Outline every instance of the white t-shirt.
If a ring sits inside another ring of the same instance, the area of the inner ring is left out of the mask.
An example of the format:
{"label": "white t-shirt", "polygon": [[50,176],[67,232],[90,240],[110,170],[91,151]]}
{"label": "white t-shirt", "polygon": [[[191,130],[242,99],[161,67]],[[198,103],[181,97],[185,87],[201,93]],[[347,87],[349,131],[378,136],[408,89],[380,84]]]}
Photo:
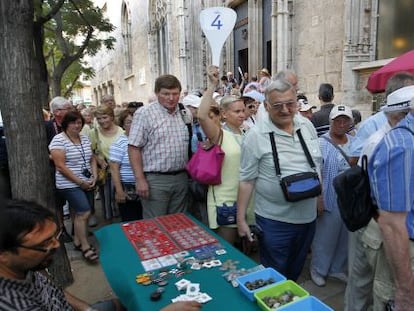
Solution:
{"label": "white t-shirt", "polygon": [[[65,154],[65,164],[76,176],[85,181],[89,179],[81,173],[85,168],[89,170],[92,174],[90,162],[92,155],[91,144],[87,136],[80,134],[81,144],[74,144],[63,132],[54,136],[49,146],[49,151],[56,150],[63,150]],[[56,182],[56,189],[63,189],[79,187],[80,186],[66,178],[63,174],[56,170],[55,174]]]}

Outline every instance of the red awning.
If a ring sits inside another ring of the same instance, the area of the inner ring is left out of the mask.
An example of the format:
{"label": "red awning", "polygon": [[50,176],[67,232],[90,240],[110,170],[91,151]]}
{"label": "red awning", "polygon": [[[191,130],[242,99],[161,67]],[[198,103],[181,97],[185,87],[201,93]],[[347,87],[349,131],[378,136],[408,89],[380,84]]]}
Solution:
{"label": "red awning", "polygon": [[386,84],[389,78],[397,72],[406,71],[410,72],[414,74],[414,49],[396,58],[381,68],[372,73],[369,78],[366,88],[372,93],[384,92]]}

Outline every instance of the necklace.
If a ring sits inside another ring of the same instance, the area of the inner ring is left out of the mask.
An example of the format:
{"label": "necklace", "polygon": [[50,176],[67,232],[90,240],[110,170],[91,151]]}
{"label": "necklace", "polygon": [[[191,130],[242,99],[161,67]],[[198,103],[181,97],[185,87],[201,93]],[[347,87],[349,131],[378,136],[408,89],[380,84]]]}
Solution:
{"label": "necklace", "polygon": [[65,131],[65,135],[80,153],[82,157],[85,167],[86,165],[86,155],[83,146],[81,137],[79,137],[80,144],[80,148],[79,149],[79,144],[75,144],[75,143],[67,133]]}

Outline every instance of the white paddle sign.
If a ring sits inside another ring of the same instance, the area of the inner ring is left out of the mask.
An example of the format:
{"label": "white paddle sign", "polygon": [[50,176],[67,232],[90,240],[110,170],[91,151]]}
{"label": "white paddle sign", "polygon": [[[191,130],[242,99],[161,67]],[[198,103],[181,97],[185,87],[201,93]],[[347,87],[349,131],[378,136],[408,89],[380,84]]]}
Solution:
{"label": "white paddle sign", "polygon": [[202,10],[200,14],[200,24],[203,31],[206,36],[208,41],[211,48],[212,56],[212,65],[219,66],[221,50],[227,38],[232,31],[234,27],[236,21],[237,15],[235,11],[229,8],[223,7],[213,7]]}

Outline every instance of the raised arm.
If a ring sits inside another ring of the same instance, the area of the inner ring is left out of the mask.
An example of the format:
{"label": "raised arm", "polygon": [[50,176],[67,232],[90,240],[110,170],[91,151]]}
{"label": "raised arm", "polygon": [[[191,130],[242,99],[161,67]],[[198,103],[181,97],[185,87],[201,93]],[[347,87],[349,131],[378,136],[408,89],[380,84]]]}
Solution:
{"label": "raised arm", "polygon": [[204,132],[211,142],[218,143],[218,140],[220,132],[220,128],[213,120],[209,118],[209,113],[211,104],[214,103],[213,94],[215,90],[219,83],[219,72],[218,67],[214,66],[209,66],[207,69],[208,81],[207,90],[204,92],[198,112],[198,119],[201,126]]}

